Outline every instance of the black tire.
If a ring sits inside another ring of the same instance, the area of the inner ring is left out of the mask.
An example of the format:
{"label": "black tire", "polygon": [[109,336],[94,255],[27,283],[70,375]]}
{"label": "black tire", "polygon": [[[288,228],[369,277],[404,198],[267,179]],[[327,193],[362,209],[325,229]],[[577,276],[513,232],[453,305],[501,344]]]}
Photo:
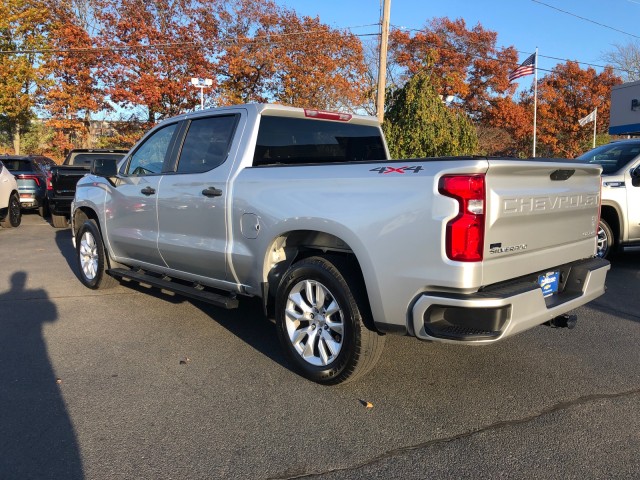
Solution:
{"label": "black tire", "polygon": [[94,220],[86,220],[79,229],[76,238],[76,255],[80,281],[87,287],[93,289],[104,289],[111,288],[118,285],[118,281],[106,273],[107,267],[107,260],[101,235],[99,228]]}
{"label": "black tire", "polygon": [[615,245],[616,240],[611,228],[605,220],[601,219],[597,233],[597,248],[596,253],[598,257],[603,258],[607,258],[612,251]]}
{"label": "black tire", "polygon": [[68,226],[68,221],[65,215],[56,215],[52,213],[51,216],[51,222],[53,227],[58,228],[67,228]]}
{"label": "black tire", "polygon": [[[332,385],[355,380],[372,369],[382,353],[385,337],[367,328],[366,324],[371,325],[371,316],[363,281],[357,270],[349,261],[338,256],[306,258],[292,265],[283,277],[276,294],[275,320],[278,336],[288,358],[302,376],[321,384]],[[300,316],[298,320],[293,320],[294,316]]]}
{"label": "black tire", "polygon": [[18,227],[21,223],[22,214],[21,211],[20,199],[18,193],[13,193],[10,197],[6,217],[0,221],[0,225],[5,228],[13,228]]}

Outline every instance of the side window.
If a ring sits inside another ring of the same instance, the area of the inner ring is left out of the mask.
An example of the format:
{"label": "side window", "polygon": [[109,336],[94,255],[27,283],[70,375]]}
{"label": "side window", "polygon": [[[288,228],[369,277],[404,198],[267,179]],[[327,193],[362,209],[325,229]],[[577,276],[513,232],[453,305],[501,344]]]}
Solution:
{"label": "side window", "polygon": [[198,173],[208,171],[222,164],[226,158],[237,119],[237,115],[227,115],[191,120],[181,151],[176,173]]}
{"label": "side window", "polygon": [[140,175],[157,174],[162,172],[163,164],[173,136],[178,124],[175,123],[158,130],[150,137],[133,153],[126,170],[124,174],[131,175]]}

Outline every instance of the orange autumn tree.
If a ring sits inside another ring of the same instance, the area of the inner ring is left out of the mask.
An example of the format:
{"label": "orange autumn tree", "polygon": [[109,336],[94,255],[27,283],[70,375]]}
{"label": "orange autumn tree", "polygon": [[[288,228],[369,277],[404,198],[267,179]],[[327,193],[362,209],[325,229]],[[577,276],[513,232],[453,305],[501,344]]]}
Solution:
{"label": "orange autumn tree", "polygon": [[532,156],[533,126],[533,99],[525,93],[515,100],[510,96],[492,98],[490,109],[483,125],[479,126],[478,131],[482,153],[486,154],[514,156],[524,158]]}
{"label": "orange autumn tree", "polygon": [[611,67],[606,68],[599,74],[591,67],[582,70],[577,62],[569,61],[563,64],[558,64],[553,70],[538,81],[537,146],[538,156],[559,157],[567,157],[572,158],[591,148],[593,135],[593,122],[581,127],[577,120],[586,116],[597,107],[597,133],[605,133],[609,130],[610,96],[612,86],[622,83],[621,78],[614,74]]}
{"label": "orange autumn tree", "polygon": [[51,31],[51,44],[55,52],[46,64],[52,80],[51,85],[44,92],[44,106],[51,116],[47,123],[55,131],[54,148],[56,155],[62,158],[69,149],[76,147],[89,148],[89,128],[92,114],[106,107],[103,92],[98,83],[97,68],[101,60],[100,52],[94,50],[94,40],[87,31],[87,24],[69,3],[50,0],[48,7],[52,16]]}
{"label": "orange autumn tree", "polygon": [[35,115],[33,109],[38,105],[41,91],[50,82],[43,64],[46,60],[49,40],[50,13],[42,0],[35,0],[28,2],[17,0],[3,0],[0,4],[0,50],[5,53],[0,54],[0,134],[4,131],[12,145],[14,153],[21,153],[21,145],[23,137],[29,127],[30,121]]}
{"label": "orange autumn tree", "polygon": [[301,107],[312,107],[335,110],[354,110],[365,102],[366,88],[366,67],[361,41],[348,31],[334,29],[320,22],[319,18],[299,17],[292,11],[285,11],[280,15],[279,22],[282,40],[275,45],[278,66],[272,84],[274,100],[281,103]]}
{"label": "orange autumn tree", "polygon": [[463,19],[435,18],[428,21],[421,30],[412,32],[393,28],[390,37],[390,55],[392,65],[410,75],[420,72],[426,72],[435,84],[439,94],[444,98],[453,95],[455,105],[462,109],[475,121],[481,123],[492,114],[496,97],[511,95],[515,92],[515,86],[509,84],[507,76],[517,63],[517,53],[514,47],[500,48],[496,46],[497,33],[486,29],[480,23],[469,29]]}
{"label": "orange autumn tree", "polygon": [[213,59],[217,52],[217,37],[218,21],[214,13],[219,2],[215,0],[157,0],[151,3],[138,0],[99,0],[96,16],[101,25],[100,42],[104,50],[104,63],[100,70],[100,78],[109,100],[121,108],[142,107],[145,119],[151,124],[164,118],[191,110],[199,103],[197,92],[190,83],[191,77],[210,78],[215,79],[216,68]]}
{"label": "orange autumn tree", "polygon": [[267,102],[270,96],[269,83],[276,71],[277,56],[273,46],[274,40],[271,35],[277,34],[278,14],[279,6],[268,0],[235,0],[221,3],[216,13],[219,20],[220,42],[218,48],[218,78],[217,101],[222,105],[229,105],[252,102]]}
{"label": "orange autumn tree", "polygon": [[238,0],[231,2],[226,2],[219,11],[221,39],[223,49],[218,61],[220,93],[219,101],[223,104],[272,101],[294,106],[330,109],[354,110],[364,102],[365,82],[365,66],[362,46],[358,38],[348,32],[332,28],[321,22],[318,18],[300,17],[294,11],[279,6],[269,0]]}

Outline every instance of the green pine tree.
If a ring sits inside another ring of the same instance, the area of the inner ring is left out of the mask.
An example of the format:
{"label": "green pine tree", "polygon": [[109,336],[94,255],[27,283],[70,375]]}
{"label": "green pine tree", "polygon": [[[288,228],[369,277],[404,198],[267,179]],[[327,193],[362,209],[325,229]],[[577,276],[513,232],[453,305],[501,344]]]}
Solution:
{"label": "green pine tree", "polygon": [[428,76],[424,74],[416,74],[402,87],[390,93],[383,128],[392,158],[408,158],[465,155],[476,154],[478,142],[476,130],[469,118],[463,112],[447,107],[438,95]]}

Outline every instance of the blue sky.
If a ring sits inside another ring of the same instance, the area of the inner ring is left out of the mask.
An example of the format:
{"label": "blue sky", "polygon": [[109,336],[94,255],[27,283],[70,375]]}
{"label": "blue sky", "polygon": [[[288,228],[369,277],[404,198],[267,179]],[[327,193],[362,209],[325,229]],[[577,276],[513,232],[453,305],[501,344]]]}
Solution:
{"label": "blue sky", "polygon": [[[531,0],[391,0],[391,24],[399,27],[422,28],[428,19],[435,17],[464,18],[469,28],[479,22],[486,29],[498,32],[498,46],[515,46],[520,52],[520,62],[538,47],[540,56],[538,68],[551,70],[559,61],[543,56],[582,61],[599,65],[603,65],[602,54],[613,49],[614,44],[624,44],[640,39],[640,0],[539,0],[541,2],[631,34],[635,37],[600,26],[561,12]],[[292,8],[302,15],[319,16],[323,23],[342,28],[377,23],[380,16],[381,0],[276,0],[278,4]],[[376,27],[353,28],[354,34],[376,32]]]}

